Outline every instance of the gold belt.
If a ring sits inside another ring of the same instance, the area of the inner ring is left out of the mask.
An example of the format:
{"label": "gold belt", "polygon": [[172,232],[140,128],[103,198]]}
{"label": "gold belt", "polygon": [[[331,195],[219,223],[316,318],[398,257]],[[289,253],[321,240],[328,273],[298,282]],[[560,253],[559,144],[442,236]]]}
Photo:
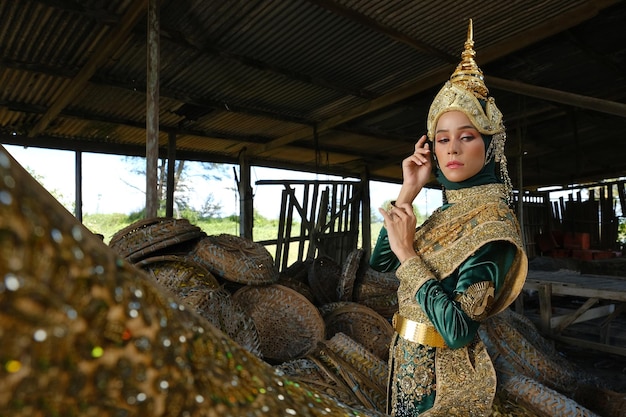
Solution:
{"label": "gold belt", "polygon": [[427,346],[434,347],[446,347],[444,339],[433,326],[423,323],[404,318],[404,317],[396,313],[393,317],[392,322],[394,328],[400,336],[407,340]]}

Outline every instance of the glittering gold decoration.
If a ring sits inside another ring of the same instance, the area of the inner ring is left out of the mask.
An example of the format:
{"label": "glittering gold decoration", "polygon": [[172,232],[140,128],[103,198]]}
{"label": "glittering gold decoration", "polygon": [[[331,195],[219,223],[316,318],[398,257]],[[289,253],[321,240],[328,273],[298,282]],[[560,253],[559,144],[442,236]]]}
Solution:
{"label": "glittering gold decoration", "polygon": [[435,348],[429,348],[396,336],[391,353],[389,362],[390,376],[389,387],[391,400],[387,412],[396,417],[417,415],[416,403],[423,401],[425,397],[430,395],[436,390],[435,379]]}
{"label": "glittering gold decoration", "polygon": [[315,389],[284,375],[246,350],[168,293],[144,272],[124,260],[82,225],[0,147],[0,414],[13,417],[48,416],[152,417],[169,416],[209,417],[246,416],[382,416],[377,412],[349,407]]}
{"label": "glittering gold decoration", "polygon": [[496,390],[496,373],[485,346],[481,341],[477,340],[466,348],[438,350],[436,360],[437,388],[437,394],[433,408],[422,415],[433,417],[456,416],[460,417],[473,416],[491,416],[491,407]]}

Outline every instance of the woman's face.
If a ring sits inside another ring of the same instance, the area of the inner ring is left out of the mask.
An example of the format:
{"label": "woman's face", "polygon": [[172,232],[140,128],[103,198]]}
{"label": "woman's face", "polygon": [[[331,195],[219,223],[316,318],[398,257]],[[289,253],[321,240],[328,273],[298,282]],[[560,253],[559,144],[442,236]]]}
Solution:
{"label": "woman's face", "polygon": [[452,182],[460,182],[469,179],[481,171],[485,162],[485,145],[481,135],[462,111],[451,111],[442,114],[439,118],[436,126],[434,151],[440,169],[447,179]]}

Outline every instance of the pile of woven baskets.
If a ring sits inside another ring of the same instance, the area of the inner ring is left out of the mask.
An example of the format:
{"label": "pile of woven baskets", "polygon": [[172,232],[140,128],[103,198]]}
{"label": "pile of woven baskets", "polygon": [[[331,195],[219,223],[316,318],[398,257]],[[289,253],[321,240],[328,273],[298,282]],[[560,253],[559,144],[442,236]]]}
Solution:
{"label": "pile of woven baskets", "polygon": [[340,399],[346,404],[380,411],[384,410],[388,351],[393,331],[389,319],[397,308],[396,290],[399,284],[394,274],[380,274],[370,269],[360,249],[353,251],[342,266],[326,256],[296,263],[282,273],[278,272],[271,255],[264,246],[244,238],[228,234],[208,235],[184,219],[157,218],[137,222],[117,232],[108,245],[121,256],[153,277],[156,285],[161,286],[246,349],[284,373],[299,379]]}
{"label": "pile of woven baskets", "polygon": [[[329,395],[348,405],[380,412],[385,411],[389,345],[394,332],[389,321],[398,308],[397,291],[399,283],[394,273],[380,273],[371,268],[362,249],[353,250],[341,265],[325,255],[296,263],[279,273],[270,254],[264,246],[244,238],[226,234],[208,235],[185,220],[158,218],[133,224],[113,236],[109,245],[127,260],[148,273],[160,285],[247,350],[276,368],[279,372]],[[510,310],[486,323],[480,335],[489,348],[499,375],[499,388],[493,411],[493,416],[598,416],[581,404],[588,404],[608,417],[621,416],[619,407],[624,406],[624,395],[615,393],[561,358],[539,334],[531,323]]]}

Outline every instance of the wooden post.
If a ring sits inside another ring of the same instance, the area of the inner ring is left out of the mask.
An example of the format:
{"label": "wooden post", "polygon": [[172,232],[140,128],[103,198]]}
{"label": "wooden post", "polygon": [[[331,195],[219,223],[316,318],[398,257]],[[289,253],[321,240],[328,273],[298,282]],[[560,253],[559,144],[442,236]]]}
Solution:
{"label": "wooden post", "polygon": [[365,259],[369,259],[372,249],[371,244],[372,240],[371,225],[371,212],[370,189],[370,184],[369,171],[366,166],[361,174],[361,204],[362,218],[361,222],[362,234],[362,248],[364,252]]}
{"label": "wooden post", "polygon": [[540,317],[540,326],[541,330],[544,334],[551,335],[552,333],[551,321],[552,315],[552,306],[551,302],[552,292],[552,285],[548,283],[549,284],[540,284],[539,289],[538,296],[539,294]]}
{"label": "wooden post", "polygon": [[146,209],[145,218],[152,218],[157,216],[159,201],[157,187],[158,152],[159,142],[159,47],[159,34],[160,30],[159,17],[159,0],[149,0],[147,22],[147,71],[146,106]]}
{"label": "wooden post", "polygon": [[81,224],[83,219],[82,206],[82,151],[76,151],[75,154],[75,209],[74,207],[75,216]]}
{"label": "wooden post", "polygon": [[522,235],[522,241],[525,246],[528,242],[529,236],[526,236],[526,225],[527,221],[524,215],[524,209],[523,176],[523,171],[522,167],[523,161],[522,130],[518,123],[517,135],[518,133],[518,168],[517,172],[518,176],[518,203],[517,214],[518,220],[520,224]]}
{"label": "wooden post", "polygon": [[176,135],[173,131],[168,134],[168,154],[167,173],[166,196],[166,217],[171,218],[173,217],[174,196],[175,188],[174,178],[175,176],[176,147]]}
{"label": "wooden post", "polygon": [[250,177],[250,165],[246,157],[246,153],[245,149],[241,153],[239,158],[240,172],[240,178],[238,184],[238,189],[240,197],[240,236],[253,240],[253,201]]}

